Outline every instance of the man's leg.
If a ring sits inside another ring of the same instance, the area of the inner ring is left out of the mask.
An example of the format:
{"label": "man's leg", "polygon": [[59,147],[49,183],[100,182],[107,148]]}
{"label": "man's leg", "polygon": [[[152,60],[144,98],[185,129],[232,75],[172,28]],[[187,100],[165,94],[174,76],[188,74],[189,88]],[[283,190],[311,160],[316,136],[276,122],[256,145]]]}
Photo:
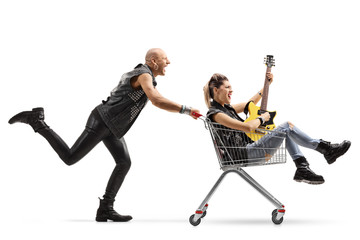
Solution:
{"label": "man's leg", "polygon": [[87,153],[93,149],[104,137],[110,135],[110,131],[103,122],[98,114],[96,109],[91,113],[88,119],[85,130],[83,132],[72,147],[70,149],[68,146],[59,135],[55,132],[45,123],[44,118],[44,113],[42,108],[36,108],[31,111],[27,111],[19,113],[9,120],[9,123],[12,124],[18,122],[29,124],[32,128],[46,139],[54,150],[64,162],[65,164],[70,165],[74,164],[84,157]]}
{"label": "man's leg", "polygon": [[113,204],[116,196],[123,182],[126,175],[129,170],[131,165],[131,161],[126,144],[124,138],[118,139],[113,135],[111,135],[106,138],[103,141],[105,145],[108,149],[112,155],[116,163],[116,165],[111,175],[107,185],[105,194],[102,201],[100,198],[100,206],[97,213],[96,221],[105,221],[109,220],[121,222],[131,221],[132,217],[118,214],[113,208]]}

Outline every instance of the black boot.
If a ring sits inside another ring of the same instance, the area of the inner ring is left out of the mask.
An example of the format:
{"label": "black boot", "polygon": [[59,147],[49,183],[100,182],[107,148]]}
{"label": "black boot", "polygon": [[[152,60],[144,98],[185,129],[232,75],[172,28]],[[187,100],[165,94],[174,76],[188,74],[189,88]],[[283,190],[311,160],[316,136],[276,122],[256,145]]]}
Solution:
{"label": "black boot", "polygon": [[329,142],[328,142],[321,140],[317,148],[315,149],[319,152],[322,153],[329,164],[331,164],[335,162],[337,158],[341,156],[347,152],[351,145],[351,142],[346,140],[339,144],[332,144]]}
{"label": "black boot", "polygon": [[18,122],[29,124],[34,130],[36,132],[41,129],[43,128],[47,128],[48,127],[44,121],[44,109],[42,108],[33,108],[32,111],[24,111],[17,114],[11,118],[8,122],[11,124]]}
{"label": "black boot", "polygon": [[300,182],[304,182],[310,184],[315,184],[313,185],[325,183],[325,181],[323,177],[314,173],[309,167],[309,163],[307,161],[304,157],[297,158],[299,159],[294,160],[294,162],[297,168],[294,178],[295,181]]}
{"label": "black boot", "polygon": [[107,222],[107,220],[111,220],[115,222],[126,222],[131,220],[132,218],[131,216],[125,215],[121,215],[116,212],[113,208],[113,206],[114,200],[102,199],[99,198],[100,202],[100,205],[97,211],[96,221],[99,222]]}

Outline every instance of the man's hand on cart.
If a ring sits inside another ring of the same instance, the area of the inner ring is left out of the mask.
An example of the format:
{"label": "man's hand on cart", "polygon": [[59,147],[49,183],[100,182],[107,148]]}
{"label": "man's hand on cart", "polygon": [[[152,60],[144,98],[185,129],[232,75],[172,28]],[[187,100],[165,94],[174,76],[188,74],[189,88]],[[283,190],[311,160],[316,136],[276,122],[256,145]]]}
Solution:
{"label": "man's hand on cart", "polygon": [[199,110],[195,109],[192,108],[191,111],[190,116],[197,120],[198,118],[202,116],[203,115],[201,115]]}

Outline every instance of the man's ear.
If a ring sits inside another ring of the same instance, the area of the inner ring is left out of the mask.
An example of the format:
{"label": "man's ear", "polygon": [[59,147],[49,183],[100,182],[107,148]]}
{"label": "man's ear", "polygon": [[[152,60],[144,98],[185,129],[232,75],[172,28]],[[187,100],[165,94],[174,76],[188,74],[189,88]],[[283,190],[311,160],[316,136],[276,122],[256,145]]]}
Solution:
{"label": "man's ear", "polygon": [[152,64],[155,65],[156,64],[156,60],[155,56],[152,56],[151,59],[150,59]]}

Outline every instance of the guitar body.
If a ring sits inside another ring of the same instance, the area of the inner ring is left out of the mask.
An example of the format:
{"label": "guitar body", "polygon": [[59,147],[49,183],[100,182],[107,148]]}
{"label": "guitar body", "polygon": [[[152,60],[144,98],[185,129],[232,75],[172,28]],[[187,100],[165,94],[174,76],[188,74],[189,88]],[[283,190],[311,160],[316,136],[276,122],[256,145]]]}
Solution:
{"label": "guitar body", "polygon": [[[273,130],[276,127],[274,123],[274,119],[276,115],[276,111],[271,112],[269,111],[268,111],[270,115],[270,119],[262,125],[256,130],[252,132],[248,133],[246,133],[247,136],[254,141],[256,141],[258,140],[268,132],[266,131],[261,131],[261,129],[269,130]],[[252,102],[250,102],[248,106],[249,116],[245,121],[246,122],[253,120],[260,116],[262,114],[262,110]],[[257,134],[252,134],[255,133]]]}
{"label": "guitar body", "polygon": [[[260,116],[261,116],[262,113],[269,112],[270,116],[270,120],[266,122],[260,126],[254,131],[250,133],[246,133],[247,136],[254,141],[258,140],[262,137],[267,134],[267,131],[262,131],[262,129],[267,130],[272,130],[275,128],[274,119],[276,115],[275,111],[271,112],[267,111],[267,106],[268,96],[270,81],[269,81],[266,76],[265,79],[262,98],[261,105],[262,106],[258,107],[252,102],[250,102],[248,106],[249,116],[245,121],[246,122],[253,120]],[[272,55],[267,55],[264,60],[264,64],[265,63],[267,67],[266,72],[267,73],[271,72],[271,68],[275,65],[275,61]]]}

